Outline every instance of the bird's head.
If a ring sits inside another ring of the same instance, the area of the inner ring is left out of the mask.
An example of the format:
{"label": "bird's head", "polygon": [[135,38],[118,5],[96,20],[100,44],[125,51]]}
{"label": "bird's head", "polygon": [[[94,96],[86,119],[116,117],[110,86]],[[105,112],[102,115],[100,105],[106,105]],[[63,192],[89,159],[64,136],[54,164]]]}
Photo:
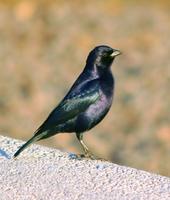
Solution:
{"label": "bird's head", "polygon": [[89,54],[88,58],[87,59],[87,64],[89,65],[93,65],[95,66],[97,70],[102,70],[110,68],[111,65],[116,56],[120,55],[121,53],[120,51],[112,48],[111,47],[102,45],[103,46],[98,46],[93,49]]}

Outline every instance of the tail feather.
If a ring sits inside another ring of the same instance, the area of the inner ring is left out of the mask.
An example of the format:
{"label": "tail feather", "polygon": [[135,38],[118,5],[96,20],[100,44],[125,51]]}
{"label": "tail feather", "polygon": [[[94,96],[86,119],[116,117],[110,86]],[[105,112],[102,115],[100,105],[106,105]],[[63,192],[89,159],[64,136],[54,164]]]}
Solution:
{"label": "tail feather", "polygon": [[34,142],[35,142],[41,139],[42,137],[41,133],[40,135],[35,135],[30,139],[23,145],[20,147],[14,155],[13,157],[15,158],[16,157],[26,148]]}

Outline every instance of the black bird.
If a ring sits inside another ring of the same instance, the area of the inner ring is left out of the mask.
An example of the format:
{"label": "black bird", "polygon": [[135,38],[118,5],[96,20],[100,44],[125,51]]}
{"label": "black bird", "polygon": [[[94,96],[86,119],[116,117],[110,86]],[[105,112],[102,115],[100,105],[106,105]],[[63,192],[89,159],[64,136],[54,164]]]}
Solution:
{"label": "black bird", "polygon": [[83,133],[89,130],[99,123],[105,116],[108,112],[111,106],[113,97],[114,87],[114,78],[111,71],[111,67],[112,63],[116,56],[120,54],[120,50],[112,49],[111,47],[102,45],[96,47],[89,53],[84,70],[79,76],[67,94],[55,109],[50,113],[48,117],[45,121],[35,132],[34,136],[23,145],[14,155],[14,157],[18,156],[24,149],[34,142],[47,138],[54,135],[58,133],[67,132],[75,132],[78,139],[83,148],[85,157],[92,157],[92,155],[83,141]]}

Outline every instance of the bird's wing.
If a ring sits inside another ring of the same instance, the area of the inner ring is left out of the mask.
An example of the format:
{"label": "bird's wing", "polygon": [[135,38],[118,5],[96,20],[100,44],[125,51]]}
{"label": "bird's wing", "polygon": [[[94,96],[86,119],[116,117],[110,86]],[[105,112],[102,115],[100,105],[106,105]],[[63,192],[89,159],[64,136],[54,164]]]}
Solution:
{"label": "bird's wing", "polygon": [[66,122],[66,121],[75,117],[86,110],[89,106],[97,101],[99,97],[99,80],[97,79],[90,81],[85,84],[77,90],[71,91],[70,92],[71,95],[68,95],[68,98],[64,99],[50,114],[46,120],[40,127],[36,132],[37,133],[38,133],[51,128],[59,124]]}

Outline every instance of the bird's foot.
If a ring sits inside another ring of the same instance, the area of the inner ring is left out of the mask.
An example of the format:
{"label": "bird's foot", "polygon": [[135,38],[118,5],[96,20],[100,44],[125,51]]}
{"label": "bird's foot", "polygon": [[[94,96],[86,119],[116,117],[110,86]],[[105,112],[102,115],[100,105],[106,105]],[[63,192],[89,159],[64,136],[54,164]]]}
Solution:
{"label": "bird's foot", "polygon": [[105,161],[109,161],[105,159],[94,155],[90,153],[91,154],[87,153],[89,154],[82,154],[80,155],[81,157],[82,158],[94,160]]}
{"label": "bird's foot", "polygon": [[71,154],[69,155],[70,159],[75,159],[79,160],[86,159],[97,160],[104,161],[108,161],[108,160],[95,156],[91,153],[86,153],[84,154]]}
{"label": "bird's foot", "polygon": [[77,160],[85,159],[89,159],[87,158],[94,160],[98,159],[92,154],[90,153],[86,154],[88,153],[84,154],[71,154],[68,156],[72,159],[79,159]]}
{"label": "bird's foot", "polygon": [[89,153],[81,154],[80,153],[81,158],[89,158],[93,160],[96,160],[96,156],[95,156],[91,153],[87,152]]}
{"label": "bird's foot", "polygon": [[79,158],[80,160],[83,159],[87,159],[96,160],[105,161],[109,161],[107,160],[96,156],[91,153],[88,153],[84,154],[80,154],[76,155],[78,160]]}
{"label": "bird's foot", "polygon": [[86,154],[82,154],[82,158],[89,158],[93,160],[107,161],[109,161],[103,158],[101,158],[97,156],[96,156],[90,152],[88,151],[86,152],[84,153]]}

